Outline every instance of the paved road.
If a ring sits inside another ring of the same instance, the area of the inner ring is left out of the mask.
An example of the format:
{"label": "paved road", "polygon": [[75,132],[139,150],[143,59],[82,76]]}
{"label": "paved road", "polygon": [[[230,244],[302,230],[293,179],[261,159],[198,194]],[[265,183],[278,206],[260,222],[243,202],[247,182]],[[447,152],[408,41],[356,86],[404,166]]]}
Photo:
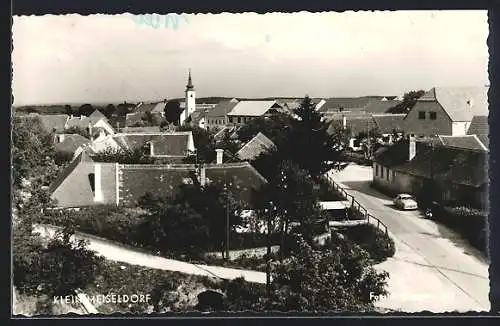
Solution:
{"label": "paved road", "polygon": [[[243,276],[246,281],[256,283],[266,283],[266,274],[262,272],[216,266],[212,266],[193,264],[181,261],[169,259],[157,256],[129,247],[101,238],[82,233],[77,233],[75,238],[89,241],[89,249],[94,250],[98,254],[110,260],[157,269],[182,272],[181,273],[214,277],[225,279],[234,279]],[[59,228],[46,225],[38,225],[33,228],[37,232],[43,237],[52,237]]]}
{"label": "paved road", "polygon": [[373,215],[380,219],[387,227],[396,244],[396,255],[376,267],[388,271],[390,275],[389,286],[390,295],[377,303],[380,307],[412,312],[428,310],[434,312],[457,311],[488,311],[490,306],[488,297],[489,289],[488,263],[484,255],[470,246],[457,234],[437,223],[424,219],[420,211],[399,211],[392,206],[392,199],[369,187],[372,177],[371,167],[351,165],[339,172],[332,171],[328,174]]}

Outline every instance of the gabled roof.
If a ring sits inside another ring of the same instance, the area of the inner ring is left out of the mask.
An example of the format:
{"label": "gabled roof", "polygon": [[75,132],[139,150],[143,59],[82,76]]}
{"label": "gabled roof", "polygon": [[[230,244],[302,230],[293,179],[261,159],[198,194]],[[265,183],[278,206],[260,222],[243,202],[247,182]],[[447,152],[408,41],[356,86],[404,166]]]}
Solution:
{"label": "gabled roof", "polygon": [[64,115],[59,114],[61,115],[38,115],[38,119],[39,118],[41,123],[45,130],[49,132],[53,132],[55,129],[55,132],[62,132],[64,131],[66,122],[69,118],[69,116],[64,114]]}
{"label": "gabled roof", "polygon": [[192,135],[190,131],[184,132],[165,132],[153,133],[149,132],[139,133],[123,133],[115,134],[113,137],[121,147],[133,150],[141,149],[148,144],[153,144],[153,152],[155,156],[184,157],[188,155],[190,136],[192,139]]}
{"label": "gabled roof", "polygon": [[[181,185],[190,181],[196,169],[195,165],[189,164],[172,164],[168,165],[120,165],[121,174],[120,183],[120,192],[122,199],[125,204],[132,204],[146,193],[161,194],[164,196],[171,197],[177,194]],[[257,189],[267,181],[247,162],[241,162],[239,163],[210,164],[204,165],[207,181],[211,182],[230,183],[229,189],[240,199],[247,203],[251,202],[252,189]]]}
{"label": "gabled roof", "polygon": [[274,148],[275,148],[275,144],[267,137],[263,133],[259,132],[259,133],[244,145],[235,155],[240,159],[246,161],[251,161],[260,155],[261,153],[266,152]]}
{"label": "gabled roof", "polygon": [[387,113],[389,109],[401,103],[401,101],[391,100],[381,100],[379,101],[373,101],[368,104],[365,109],[367,113],[378,114]]}
{"label": "gabled roof", "polygon": [[84,152],[86,151],[82,151],[74,160],[70,162],[70,164],[63,169],[56,179],[49,187],[49,192],[52,193],[54,192],[75,169],[80,163],[85,162],[93,162],[93,160]]}
{"label": "gabled roof", "polygon": [[452,121],[471,121],[475,115],[488,116],[488,87],[459,87],[455,88],[451,87],[434,87],[417,100],[417,103],[433,102],[435,101],[439,103],[448,115]]}
{"label": "gabled roof", "polygon": [[475,134],[483,144],[487,147],[489,147],[489,129],[488,116],[475,116],[472,120],[468,130],[467,133],[469,135]]}
{"label": "gabled roof", "polygon": [[224,101],[219,103],[213,108],[213,109],[206,113],[206,117],[218,117],[227,115],[228,113],[232,111],[234,107],[239,103],[235,101]]}
{"label": "gabled roof", "polygon": [[106,119],[107,121],[107,118],[103,113],[96,109],[89,117],[91,118]]}
{"label": "gabled roof", "polygon": [[488,151],[488,148],[480,141],[476,135],[454,136],[448,136],[442,135],[438,137],[443,146],[459,148],[477,150],[481,150]]}
{"label": "gabled roof", "polygon": [[368,97],[341,97],[339,98],[331,98],[325,99],[325,104],[320,107],[319,111],[321,112],[334,111],[338,111],[341,107],[345,111],[355,110],[356,111],[365,110],[369,103],[373,101],[377,101],[378,100]]}
{"label": "gabled roof", "polygon": [[64,140],[60,143],[56,143],[55,146],[56,151],[69,153],[73,153],[82,145],[90,143],[90,140],[78,134],[64,134]]}
{"label": "gabled roof", "polygon": [[126,114],[125,121],[125,126],[130,127],[128,126],[133,126],[143,121],[142,119],[144,116],[144,112],[137,112],[133,113],[130,113]]}
{"label": "gabled roof", "polygon": [[162,101],[161,102],[147,103],[139,103],[134,109],[134,113],[142,112],[141,113],[147,112],[151,112],[158,107],[161,107],[161,105],[165,106],[166,103]]}
{"label": "gabled roof", "polygon": [[87,117],[85,116],[81,116],[79,117],[71,117],[67,120],[66,124],[66,128],[70,128],[75,127],[82,129],[88,128],[89,124],[94,125],[98,122],[98,121],[103,120],[107,121],[107,118],[103,118],[96,116],[91,116]]}
{"label": "gabled roof", "polygon": [[420,142],[416,142],[416,156],[410,161],[408,161],[409,149],[409,145],[407,140],[396,143],[390,147],[377,151],[375,161],[385,166],[401,172],[406,173],[423,178],[440,180],[456,184],[475,187],[480,187],[488,182],[487,155],[486,151],[480,151],[461,148],[457,148],[442,146],[432,146],[428,143]]}
{"label": "gabled roof", "polygon": [[373,114],[373,119],[375,122],[377,129],[382,133],[391,133],[395,130],[400,131],[405,130],[403,125],[406,114]]}
{"label": "gabled roof", "polygon": [[276,101],[239,101],[236,105],[228,114],[230,116],[262,116],[274,106],[278,105]]}

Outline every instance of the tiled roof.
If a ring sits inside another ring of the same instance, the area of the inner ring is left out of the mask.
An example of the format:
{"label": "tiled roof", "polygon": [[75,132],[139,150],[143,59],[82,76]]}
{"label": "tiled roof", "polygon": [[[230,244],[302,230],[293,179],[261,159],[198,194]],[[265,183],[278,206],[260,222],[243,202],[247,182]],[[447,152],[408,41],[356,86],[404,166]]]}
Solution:
{"label": "tiled roof", "polygon": [[64,181],[75,169],[81,162],[93,162],[93,161],[83,150],[74,160],[70,162],[70,164],[63,169],[56,179],[49,187],[49,192],[52,193],[61,185]]}
{"label": "tiled roof", "polygon": [[123,131],[126,133],[130,133],[139,132],[137,133],[146,132],[155,132],[159,133],[160,131],[160,127],[158,126],[146,126],[144,127],[125,127]]}
{"label": "tiled roof", "polygon": [[404,129],[403,122],[404,124],[404,118],[407,114],[377,114],[379,115],[373,114],[373,120],[374,120],[378,130],[382,133],[390,133],[394,130],[400,131]]}
{"label": "tiled roof", "polygon": [[460,148],[456,148],[441,146],[432,146],[427,143],[419,142],[416,143],[416,155],[412,160],[408,162],[408,141],[401,141],[386,149],[378,152],[375,157],[375,161],[387,167],[406,173],[423,178],[444,180],[451,183],[475,187],[480,187],[488,182],[487,155],[486,151],[479,151]]}
{"label": "tiled roof", "polygon": [[65,128],[66,121],[69,119],[69,115],[38,115],[39,118],[42,124],[42,125],[46,131],[51,132],[55,130],[55,132],[63,132]]}
{"label": "tiled roof", "polygon": [[275,105],[277,105],[276,101],[239,101],[236,105],[228,114],[230,116],[262,116],[268,111]]}
{"label": "tiled roof", "polygon": [[489,129],[488,116],[475,116],[472,120],[468,130],[466,133],[470,135],[475,134],[486,147],[489,147]]}
{"label": "tiled roof", "polygon": [[366,97],[344,97],[342,98],[331,98],[325,99],[325,104],[320,107],[319,111],[321,112],[334,111],[338,111],[341,107],[345,111],[351,111],[349,110],[358,111],[365,110],[369,103],[377,100],[372,98]]}
{"label": "tiled roof", "polygon": [[125,126],[130,127],[128,126],[133,126],[137,124],[142,122],[142,118],[144,117],[144,113],[142,112],[137,112],[133,113],[130,113],[126,114],[125,122]]}
{"label": "tiled roof", "polygon": [[262,153],[270,150],[276,146],[270,139],[260,132],[242,147],[236,154],[241,160],[251,161],[257,157]]}
{"label": "tiled roof", "polygon": [[425,93],[422,97],[418,99],[418,103],[424,103],[430,101],[437,101],[443,108],[449,116],[452,121],[471,121],[474,115],[488,116],[488,87],[463,87],[459,88],[445,87],[435,87]]}
{"label": "tiled roof", "polygon": [[162,101],[163,102],[147,103],[143,103],[139,105],[134,109],[134,113],[139,112],[143,113],[146,112],[151,112],[156,109],[161,109],[162,105],[164,109],[166,103]]}
{"label": "tiled roof", "polygon": [[70,128],[75,127],[82,129],[84,129],[88,127],[90,122],[91,125],[93,125],[103,118],[94,116],[88,116],[90,117],[83,116],[79,116],[81,117],[73,117],[67,120],[66,124],[66,128]]}
{"label": "tiled roof", "polygon": [[488,150],[482,142],[478,138],[476,135],[468,135],[464,136],[438,136],[443,146],[459,148],[478,150],[482,150],[486,151]]}
{"label": "tiled roof", "polygon": [[[355,136],[361,133],[365,133],[368,131],[370,131],[376,127],[376,125],[372,115],[366,114],[356,115],[352,116],[346,115],[346,127],[351,131],[351,135]],[[343,122],[342,116],[337,116],[331,120],[331,126],[333,127],[334,124],[342,126]]]}
{"label": "tiled roof", "polygon": [[[133,204],[146,193],[161,194],[168,197],[175,196],[180,186],[185,182],[190,181],[196,166],[189,164],[173,164],[171,165],[120,165],[120,197],[123,203],[128,204]],[[250,203],[252,190],[257,188],[267,181],[247,162],[240,163],[223,164],[217,165],[213,164],[209,165],[205,165],[206,176],[209,181],[216,182],[231,182],[230,188],[237,197],[245,202]]]}
{"label": "tiled roof", "polygon": [[73,153],[82,145],[90,143],[90,140],[78,134],[64,134],[64,139],[61,143],[56,143],[55,146],[56,151],[69,153]]}
{"label": "tiled roof", "polygon": [[216,106],[205,115],[208,117],[218,117],[227,115],[234,108],[238,102],[224,101],[219,103]]}
{"label": "tiled roof", "polygon": [[183,157],[188,154],[189,144],[190,132],[171,132],[149,133],[123,133],[115,134],[113,137],[122,147],[134,150],[142,148],[149,143],[153,144],[154,155],[159,156],[172,156]]}
{"label": "tiled roof", "polygon": [[377,114],[387,113],[389,109],[401,103],[401,101],[389,100],[385,101],[382,100],[378,101],[374,101],[370,102],[366,108],[365,107],[366,112],[370,113]]}

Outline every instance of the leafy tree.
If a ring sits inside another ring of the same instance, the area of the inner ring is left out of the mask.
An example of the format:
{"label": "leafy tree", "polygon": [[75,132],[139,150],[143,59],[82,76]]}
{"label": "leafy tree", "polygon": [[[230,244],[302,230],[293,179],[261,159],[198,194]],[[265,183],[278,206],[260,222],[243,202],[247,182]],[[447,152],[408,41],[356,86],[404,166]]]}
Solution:
{"label": "leafy tree", "polygon": [[68,230],[57,233],[55,237],[49,241],[46,247],[41,244],[37,238],[26,235],[16,238],[14,244],[14,283],[19,290],[23,293],[33,294],[42,293],[50,296],[65,295],[71,294],[75,289],[84,288],[89,284],[93,282],[95,278],[99,273],[103,258],[96,256],[93,251],[88,250],[84,241],[75,241],[71,240],[72,232]]}
{"label": "leafy tree", "polygon": [[276,214],[281,222],[280,228],[283,239],[290,231],[289,226],[291,222],[296,222],[300,223],[299,232],[305,236],[309,242],[312,242],[314,223],[321,219],[323,214],[319,205],[317,191],[313,179],[309,176],[307,171],[300,169],[295,163],[288,161],[283,161],[274,175],[268,177],[268,183],[262,186],[259,190],[254,193],[254,205],[260,213],[260,217],[264,220],[268,218],[264,212],[265,208],[269,209],[269,204],[271,201],[276,208]]}
{"label": "leafy tree", "polygon": [[137,148],[133,150],[125,149],[117,149],[110,147],[106,149],[91,155],[91,158],[96,162],[110,162],[124,164],[150,164],[154,162],[154,159],[147,154],[146,146],[143,148]]}
{"label": "leafy tree", "polygon": [[175,199],[174,203],[179,204],[186,203],[201,215],[207,226],[209,231],[210,243],[213,248],[219,248],[224,258],[224,252],[227,240],[227,219],[229,219],[229,227],[231,233],[235,231],[235,227],[241,224],[241,215],[243,204],[235,196],[231,191],[229,186],[227,187],[220,183],[211,183],[202,186],[194,176],[193,178],[193,184],[183,185],[179,194]]}
{"label": "leafy tree", "polygon": [[286,114],[281,113],[268,117],[259,117],[250,121],[241,127],[238,131],[238,139],[245,144],[260,132],[263,133],[278,146],[287,142],[287,132],[291,125],[292,118]]}
{"label": "leafy tree", "polygon": [[74,114],[73,113],[73,110],[71,105],[66,105],[64,106],[65,114],[70,115]]}
{"label": "leafy tree", "polygon": [[330,249],[316,250],[304,241],[299,241],[297,250],[291,258],[279,265],[273,273],[273,284],[275,291],[272,296],[274,309],[288,311],[293,310],[304,311],[367,311],[372,310],[375,297],[388,294],[385,288],[388,272],[378,273],[371,265],[371,261],[367,252],[343,239],[339,238],[333,238]]}
{"label": "leafy tree", "polygon": [[408,113],[411,109],[415,105],[417,101],[425,92],[424,90],[419,90],[417,91],[410,91],[404,94],[402,102],[391,108],[389,110],[390,113]]}
{"label": "leafy tree", "polygon": [[94,112],[94,108],[93,107],[91,104],[84,104],[80,106],[77,112],[78,112],[79,116],[80,115],[88,116]]}
{"label": "leafy tree", "polygon": [[178,125],[180,121],[180,116],[182,112],[182,110],[180,106],[180,102],[177,100],[170,100],[172,101],[168,101],[165,107],[164,111],[166,120],[170,123],[172,123],[176,125]]}
{"label": "leafy tree", "polygon": [[115,107],[113,104],[109,104],[104,108],[103,113],[108,119],[112,117],[115,113],[116,108]]}
{"label": "leafy tree", "polygon": [[119,116],[126,116],[126,114],[130,113],[131,110],[130,110],[132,106],[130,105],[125,102],[123,103],[118,104],[115,110],[115,113]]}
{"label": "leafy tree", "polygon": [[193,136],[193,140],[196,148],[196,154],[188,157],[184,159],[184,163],[209,163],[213,162],[216,158],[216,143],[214,138],[209,132],[204,129],[197,126],[186,126],[180,126],[175,129],[178,131],[192,131]]}

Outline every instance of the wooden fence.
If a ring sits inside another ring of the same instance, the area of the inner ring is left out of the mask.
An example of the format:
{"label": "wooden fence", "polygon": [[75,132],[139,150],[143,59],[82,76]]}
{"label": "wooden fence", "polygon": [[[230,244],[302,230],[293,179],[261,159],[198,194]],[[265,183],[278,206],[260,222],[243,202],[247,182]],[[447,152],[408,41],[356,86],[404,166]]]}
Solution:
{"label": "wooden fence", "polygon": [[377,226],[377,228],[386,234],[388,234],[388,230],[385,224],[377,218],[369,213],[365,207],[361,205],[357,200],[338,184],[334,180],[334,179],[327,174],[326,179],[332,184],[334,189],[346,200],[351,201],[351,209],[358,212],[360,215],[364,216],[364,220],[366,223],[370,223]]}

